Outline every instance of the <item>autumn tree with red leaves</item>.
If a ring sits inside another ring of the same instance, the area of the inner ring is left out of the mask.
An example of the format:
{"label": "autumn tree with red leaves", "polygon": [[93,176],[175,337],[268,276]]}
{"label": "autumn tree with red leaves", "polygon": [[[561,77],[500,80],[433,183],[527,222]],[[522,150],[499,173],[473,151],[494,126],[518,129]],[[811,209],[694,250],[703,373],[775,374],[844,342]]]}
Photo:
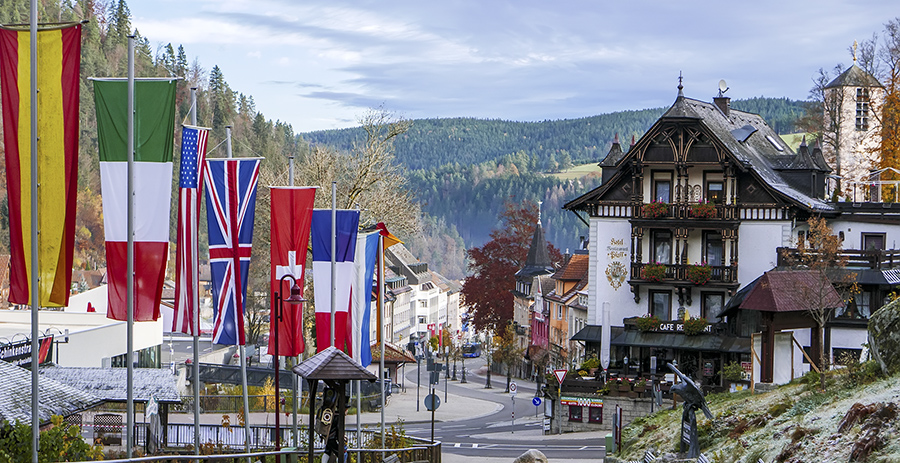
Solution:
{"label": "autumn tree with red leaves", "polygon": [[[527,204],[520,206],[508,201],[504,204],[504,209],[500,216],[501,226],[490,233],[491,240],[480,247],[470,249],[466,252],[470,262],[469,267],[471,274],[465,278],[461,292],[466,304],[470,307],[472,322],[477,330],[489,329],[497,331],[513,319],[513,291],[515,287],[515,273],[524,266],[538,219],[538,209],[536,204]],[[555,265],[562,260],[562,255],[556,247],[548,243],[548,249],[551,260]]]}

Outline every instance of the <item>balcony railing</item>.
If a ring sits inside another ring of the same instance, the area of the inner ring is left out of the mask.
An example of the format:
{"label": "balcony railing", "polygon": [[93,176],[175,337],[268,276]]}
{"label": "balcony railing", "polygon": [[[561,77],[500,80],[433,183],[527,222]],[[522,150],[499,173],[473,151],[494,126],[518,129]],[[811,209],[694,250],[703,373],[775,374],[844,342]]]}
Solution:
{"label": "balcony railing", "polygon": [[686,219],[695,220],[734,220],[737,216],[737,209],[734,205],[714,204],[704,205],[703,203],[678,203],[666,204],[666,209],[665,213],[659,213],[653,209],[660,207],[649,204],[641,204],[638,212],[634,218],[655,219],[677,219],[682,220]]}
{"label": "balcony railing", "polygon": [[[889,269],[900,266],[900,250],[896,249],[886,250],[858,250],[849,249],[840,251],[839,255],[841,258],[846,259],[845,266],[851,268]],[[778,266],[787,266],[792,262],[797,262],[800,256],[797,248],[793,248],[777,247]],[[807,252],[808,257],[815,257],[815,253]]]}
{"label": "balcony railing", "polygon": [[[687,270],[692,265],[678,264],[662,264],[640,263],[631,263],[631,282],[644,282],[651,283],[655,281],[645,279],[642,271],[645,266],[652,265],[664,265],[665,271],[660,283],[689,284],[695,284],[687,278],[686,274]],[[736,266],[710,266],[712,271],[710,278],[705,284],[715,283],[734,284],[738,282]]]}

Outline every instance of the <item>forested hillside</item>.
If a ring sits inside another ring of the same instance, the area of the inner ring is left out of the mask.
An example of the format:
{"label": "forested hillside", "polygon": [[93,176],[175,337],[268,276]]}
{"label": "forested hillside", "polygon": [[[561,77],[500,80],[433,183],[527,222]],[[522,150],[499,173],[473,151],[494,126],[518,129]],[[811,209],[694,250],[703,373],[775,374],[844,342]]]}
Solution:
{"label": "forested hillside", "polygon": [[[587,235],[587,228],[576,216],[560,209],[565,202],[599,185],[599,178],[590,176],[574,181],[565,181],[546,175],[578,164],[599,162],[607,153],[617,133],[625,150],[633,135],[637,139],[661,116],[665,108],[630,110],[578,119],[536,122],[520,122],[463,118],[414,120],[410,130],[397,139],[397,160],[407,167],[410,185],[424,212],[443,221],[452,235],[458,232],[468,248],[483,244],[494,226],[504,201],[542,201],[543,226],[548,240],[563,250],[577,248],[580,236]],[[761,114],[778,133],[792,133],[793,123],[803,111],[803,102],[780,98],[757,98],[731,101],[735,109]],[[332,145],[348,148],[361,141],[364,133],[357,128],[300,134],[310,143]]]}

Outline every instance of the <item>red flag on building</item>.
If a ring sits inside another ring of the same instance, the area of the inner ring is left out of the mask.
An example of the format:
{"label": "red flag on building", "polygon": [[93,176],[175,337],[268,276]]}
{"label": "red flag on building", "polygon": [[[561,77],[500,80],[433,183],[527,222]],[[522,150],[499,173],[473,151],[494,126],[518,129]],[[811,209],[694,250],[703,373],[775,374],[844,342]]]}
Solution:
{"label": "red flag on building", "polygon": [[[273,297],[277,291],[283,300],[290,296],[290,291],[293,281],[288,277],[282,286],[280,279],[287,275],[292,276],[301,289],[302,294],[312,214],[316,189],[312,187],[271,187],[271,289]],[[296,356],[305,350],[303,335],[302,310],[301,305],[283,304],[283,319],[279,322],[274,312],[270,318],[269,352],[275,352],[274,337],[272,332],[277,322],[279,331],[279,354],[285,356]]]}

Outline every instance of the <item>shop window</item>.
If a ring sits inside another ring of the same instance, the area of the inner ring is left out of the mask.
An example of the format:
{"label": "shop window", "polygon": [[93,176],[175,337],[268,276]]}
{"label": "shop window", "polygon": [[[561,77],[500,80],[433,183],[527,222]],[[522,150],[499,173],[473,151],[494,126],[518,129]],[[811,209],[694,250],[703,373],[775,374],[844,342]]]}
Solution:
{"label": "shop window", "polygon": [[589,407],[589,422],[603,424],[602,406],[600,407]]}
{"label": "shop window", "polygon": [[583,422],[583,406],[569,405],[569,421],[574,421]]}
{"label": "shop window", "polygon": [[651,291],[649,296],[650,310],[649,309],[650,314],[657,317],[661,320],[671,320],[671,292],[667,291]]}

